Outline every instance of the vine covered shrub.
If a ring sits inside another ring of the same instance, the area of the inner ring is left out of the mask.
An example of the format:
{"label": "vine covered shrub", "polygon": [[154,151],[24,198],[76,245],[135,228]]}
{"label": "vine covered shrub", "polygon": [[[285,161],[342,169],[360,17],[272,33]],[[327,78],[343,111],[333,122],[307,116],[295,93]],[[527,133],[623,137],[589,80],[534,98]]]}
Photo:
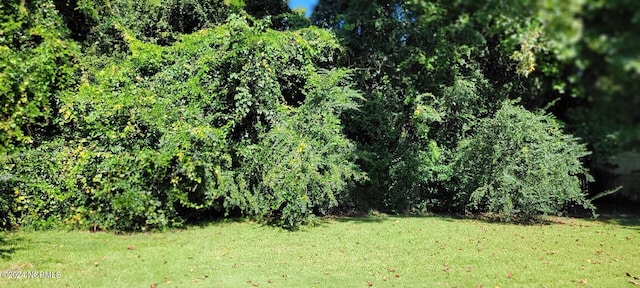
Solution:
{"label": "vine covered shrub", "polygon": [[[12,221],[7,223],[7,228],[18,226],[41,229],[63,226],[98,229],[129,230],[142,230],[148,228],[160,228],[180,223],[181,219],[177,215],[173,206],[176,200],[166,198],[165,189],[158,189],[163,173],[154,174],[149,172],[149,165],[159,170],[163,169],[161,162],[167,158],[160,153],[153,154],[141,152],[135,156],[128,153],[114,153],[82,139],[71,141],[58,139],[44,144],[34,149],[27,149],[20,153],[14,153],[2,161],[2,172],[9,181],[1,184],[0,189],[4,195],[10,195],[14,198],[11,209],[7,210]],[[153,155],[152,159],[146,158]]]}
{"label": "vine covered shrub", "polygon": [[348,85],[348,71],[331,67],[340,46],[329,32],[314,28],[283,32],[266,29],[268,22],[256,22],[251,25],[242,17],[232,16],[227,24],[183,36],[170,47],[140,41],[123,26],[120,32],[131,53],[123,58],[86,57],[79,87],[65,91],[60,97],[59,126],[62,136],[1,159],[2,192],[10,196],[0,204],[11,201],[15,204],[10,215],[2,216],[5,226],[20,225],[43,228],[59,225],[119,231],[157,229],[179,225],[185,221],[232,214],[239,214],[290,228],[309,221],[315,213],[322,213],[342,202],[351,183],[364,177],[354,164],[352,143],[342,134],[340,115],[344,110],[356,108],[355,100],[360,95]]}
{"label": "vine covered shrub", "polygon": [[39,142],[39,136],[50,136],[57,111],[58,96],[60,92],[74,85],[77,60],[80,55],[78,45],[66,39],[68,33],[55,9],[53,1],[47,0],[35,1],[3,1],[0,5],[0,62],[0,155],[29,143]]}
{"label": "vine covered shrub", "polygon": [[297,109],[288,109],[287,115],[282,121],[278,121],[269,131],[261,136],[259,142],[242,149],[242,174],[252,185],[252,195],[261,205],[258,213],[284,227],[296,227],[301,219],[307,220],[315,213],[326,214],[330,208],[338,206],[345,197],[351,182],[364,179],[364,175],[359,172],[354,162],[355,147],[342,135],[342,126],[338,117],[344,110],[357,108],[351,98],[360,98],[356,91],[340,86],[346,75],[346,71],[325,71],[308,78],[305,103]]}
{"label": "vine covered shrub", "polygon": [[589,154],[584,145],[578,143],[578,138],[563,133],[561,125],[552,116],[533,113],[506,100],[493,117],[480,120],[475,129],[475,134],[461,143],[458,148],[458,157],[454,165],[460,185],[459,198],[470,210],[496,213],[504,220],[527,220],[536,218],[540,214],[559,214],[567,204],[576,203],[590,209],[594,208],[582,190],[582,179],[592,180],[587,170],[582,166],[581,159]]}

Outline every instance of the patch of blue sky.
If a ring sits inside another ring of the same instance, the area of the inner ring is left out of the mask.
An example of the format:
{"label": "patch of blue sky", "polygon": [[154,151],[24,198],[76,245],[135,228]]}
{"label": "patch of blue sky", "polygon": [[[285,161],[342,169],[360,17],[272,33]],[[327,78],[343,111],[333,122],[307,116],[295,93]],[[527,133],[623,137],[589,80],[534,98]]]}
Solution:
{"label": "patch of blue sky", "polygon": [[300,8],[304,8],[306,11],[305,17],[310,17],[312,13],[314,8],[317,4],[319,0],[289,0],[288,3],[289,7],[292,9]]}

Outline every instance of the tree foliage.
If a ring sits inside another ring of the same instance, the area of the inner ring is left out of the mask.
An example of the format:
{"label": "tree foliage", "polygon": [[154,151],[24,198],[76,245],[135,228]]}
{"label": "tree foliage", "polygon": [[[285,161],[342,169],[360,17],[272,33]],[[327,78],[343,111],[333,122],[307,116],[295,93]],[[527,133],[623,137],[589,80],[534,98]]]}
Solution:
{"label": "tree foliage", "polygon": [[575,133],[587,141],[594,152],[593,168],[601,168],[606,165],[607,158],[623,150],[637,150],[640,144],[640,114],[636,112],[640,102],[637,92],[640,87],[640,53],[638,47],[640,34],[636,28],[640,21],[640,3],[633,1],[600,1],[587,3],[582,8],[582,18],[583,28],[581,36],[575,46],[579,52],[570,64],[573,68],[565,77],[577,100],[577,105],[568,108],[566,117]]}
{"label": "tree foliage", "polygon": [[[87,34],[87,45],[91,45],[97,54],[110,54],[116,52],[126,52],[127,45],[120,32],[124,28],[135,38],[145,42],[166,46],[175,42],[180,34],[188,34],[204,28],[209,28],[225,22],[231,8],[221,0],[210,1],[198,0],[137,1],[123,0],[112,1],[96,0],[87,0],[79,3],[76,9],[83,12],[84,17],[89,19],[88,22],[95,24]],[[86,29],[83,25],[74,28],[75,30]]]}
{"label": "tree foliage", "polygon": [[[592,209],[583,189],[591,179],[581,161],[589,160],[591,167],[603,166],[608,155],[623,149],[634,149],[638,143],[637,87],[639,82],[637,25],[640,8],[634,1],[528,0],[443,1],[433,0],[320,1],[310,20],[288,8],[285,1],[199,0],[41,0],[0,3],[0,207],[0,225],[7,228],[23,225],[41,229],[61,225],[99,229],[140,230],[169,227],[216,216],[247,216],[292,229],[320,214],[347,206],[398,213],[444,212],[494,212],[508,219],[529,219],[541,214],[555,214],[576,203]],[[583,138],[586,146],[568,132]]]}
{"label": "tree foliage", "polygon": [[[351,113],[346,124],[348,135],[356,139],[362,156],[361,164],[372,180],[362,187],[360,199],[381,199],[372,206],[391,211],[424,210],[460,211],[463,207],[458,201],[456,175],[462,172],[453,163],[457,156],[459,142],[476,133],[477,123],[493,117],[504,99],[522,99],[522,104],[529,109],[543,108],[552,100],[562,95],[561,83],[565,83],[563,63],[576,57],[581,26],[574,23],[582,7],[581,1],[379,1],[320,1],[312,20],[318,26],[333,29],[340,37],[347,50],[343,65],[356,68],[356,87],[363,91],[367,100],[363,105],[363,114]],[[560,13],[557,7],[567,7]]]}

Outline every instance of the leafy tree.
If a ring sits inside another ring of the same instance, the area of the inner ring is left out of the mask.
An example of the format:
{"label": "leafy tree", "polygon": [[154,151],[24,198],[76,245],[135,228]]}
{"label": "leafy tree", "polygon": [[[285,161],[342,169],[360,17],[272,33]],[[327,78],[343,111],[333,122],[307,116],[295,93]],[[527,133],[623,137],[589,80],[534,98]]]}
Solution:
{"label": "leafy tree", "polygon": [[594,152],[593,167],[600,168],[606,164],[608,157],[622,150],[638,149],[640,141],[640,119],[636,109],[640,104],[640,99],[636,92],[640,87],[640,54],[638,48],[640,33],[635,28],[640,20],[640,4],[634,1],[607,1],[601,2],[585,3],[582,12],[583,31],[576,46],[579,52],[572,63],[573,69],[566,76],[574,92],[578,104],[567,108],[567,119],[572,129],[589,143]]}
{"label": "leafy tree", "polygon": [[316,25],[334,29],[343,41],[348,53],[342,65],[356,67],[358,88],[364,91],[367,101],[363,103],[362,115],[357,112],[349,114],[346,128],[350,137],[357,138],[362,159],[361,164],[371,177],[372,181],[362,189],[361,199],[374,199],[372,205],[388,210],[405,211],[416,205],[424,206],[424,202],[434,202],[426,206],[445,208],[446,190],[442,184],[452,173],[446,166],[451,151],[464,131],[464,124],[491,111],[495,99],[484,99],[482,95],[494,95],[505,98],[498,93],[490,93],[494,89],[483,76],[481,59],[486,48],[486,41],[465,16],[461,8],[447,3],[432,2],[428,5],[422,2],[390,1],[320,1],[312,18]]}
{"label": "leafy tree", "polygon": [[[362,190],[361,199],[374,199],[373,206],[393,211],[405,211],[413,209],[458,210],[455,191],[456,183],[452,177],[458,173],[450,164],[455,157],[459,141],[475,133],[476,122],[491,116],[499,109],[503,99],[522,99],[522,104],[529,109],[543,108],[552,100],[562,96],[564,79],[563,61],[570,61],[577,53],[576,45],[581,29],[574,21],[580,13],[580,1],[403,1],[382,0],[378,1],[320,1],[311,20],[318,26],[333,29],[340,37],[348,51],[342,65],[355,68],[357,87],[363,91],[366,98],[360,115],[356,112],[348,113],[347,130],[349,136],[357,140],[362,166],[372,179]],[[567,7],[562,13],[558,13],[557,7]]]}

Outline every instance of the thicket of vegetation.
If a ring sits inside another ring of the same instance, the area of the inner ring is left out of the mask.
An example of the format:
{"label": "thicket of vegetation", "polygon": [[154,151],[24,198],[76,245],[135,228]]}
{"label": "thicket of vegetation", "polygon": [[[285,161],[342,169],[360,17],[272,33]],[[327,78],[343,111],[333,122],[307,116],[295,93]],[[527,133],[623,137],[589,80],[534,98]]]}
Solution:
{"label": "thicket of vegetation", "polygon": [[592,179],[586,167],[596,166],[617,149],[632,147],[639,137],[636,90],[640,73],[638,51],[633,49],[639,34],[631,27],[640,20],[640,7],[633,1],[611,1],[586,4],[581,1],[321,1],[310,20],[288,9],[284,1],[160,0],[156,1],[40,0],[0,4],[0,110],[0,225],[6,229],[21,226],[44,228],[60,226],[120,230],[162,229],[190,221],[222,216],[248,216],[291,229],[338,208],[353,207],[399,213],[446,212],[493,212],[506,220],[535,218],[539,215],[560,213],[571,203],[593,209],[583,183]]}

